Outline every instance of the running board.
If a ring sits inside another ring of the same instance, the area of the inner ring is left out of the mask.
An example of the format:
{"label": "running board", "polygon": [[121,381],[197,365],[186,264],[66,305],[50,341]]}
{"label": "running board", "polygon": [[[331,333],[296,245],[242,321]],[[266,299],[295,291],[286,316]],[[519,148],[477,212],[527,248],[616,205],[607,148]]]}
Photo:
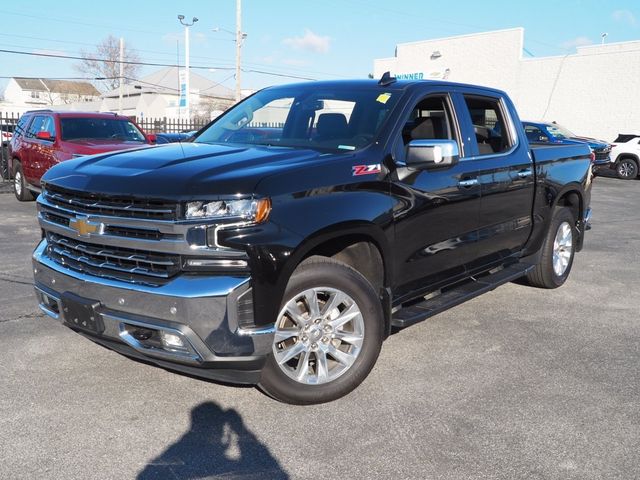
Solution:
{"label": "running board", "polygon": [[401,309],[392,314],[392,327],[403,328],[418,323],[446,310],[492,290],[501,285],[520,278],[534,267],[531,265],[518,263],[502,269],[492,274],[486,275],[477,279],[471,279],[436,296]]}

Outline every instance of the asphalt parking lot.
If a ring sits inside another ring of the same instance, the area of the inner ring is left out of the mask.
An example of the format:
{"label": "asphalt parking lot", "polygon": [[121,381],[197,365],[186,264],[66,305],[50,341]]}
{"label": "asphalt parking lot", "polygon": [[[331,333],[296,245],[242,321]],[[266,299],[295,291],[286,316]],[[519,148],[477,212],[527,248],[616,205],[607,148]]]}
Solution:
{"label": "asphalt parking lot", "polygon": [[0,479],[252,478],[499,479],[630,479],[640,477],[640,203],[640,182],[597,177],[593,192],[594,216],[584,251],[576,257],[571,278],[563,288],[549,292],[512,283],[388,338],[377,365],[365,383],[346,398],[321,406],[293,407],[277,403],[255,389],[227,386],[187,377],[129,359],[90,342],[39,312],[32,289],[30,254],[39,238],[34,203],[18,203],[5,184],[0,184],[0,302]]}

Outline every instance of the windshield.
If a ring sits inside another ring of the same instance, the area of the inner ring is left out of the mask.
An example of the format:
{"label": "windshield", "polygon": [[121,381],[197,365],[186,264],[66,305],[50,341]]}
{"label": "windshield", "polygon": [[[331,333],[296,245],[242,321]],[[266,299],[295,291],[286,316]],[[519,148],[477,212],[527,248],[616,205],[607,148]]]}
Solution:
{"label": "windshield", "polygon": [[576,135],[564,127],[558,124],[550,124],[552,125],[547,125],[547,129],[551,135],[556,139],[561,140],[567,138],[575,138]]}
{"label": "windshield", "polygon": [[329,88],[310,83],[308,85],[272,88],[261,91],[226,112],[194,140],[199,143],[229,143],[315,149],[322,151],[353,151],[369,145],[377,135],[401,94],[396,90],[390,90],[374,85],[356,88],[338,87]]}
{"label": "windshield", "polygon": [[70,141],[84,139],[113,140],[139,142],[146,142],[145,136],[133,123],[127,120],[104,118],[63,118],[60,120],[62,131],[61,136],[62,140]]}

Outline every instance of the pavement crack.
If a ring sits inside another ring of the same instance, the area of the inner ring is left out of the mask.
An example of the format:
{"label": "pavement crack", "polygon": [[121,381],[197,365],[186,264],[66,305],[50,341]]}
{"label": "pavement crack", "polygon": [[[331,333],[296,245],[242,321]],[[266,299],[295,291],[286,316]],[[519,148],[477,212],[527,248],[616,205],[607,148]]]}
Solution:
{"label": "pavement crack", "polygon": [[15,279],[7,278],[3,278],[1,275],[0,277],[0,281],[3,281],[9,283],[21,284],[24,285],[33,286],[33,282],[23,281]]}
{"label": "pavement crack", "polygon": [[40,318],[44,316],[44,314],[40,313],[32,313],[30,314],[25,314],[17,316],[17,317],[5,319],[0,319],[0,323],[5,323],[13,321],[18,321],[28,319]]}

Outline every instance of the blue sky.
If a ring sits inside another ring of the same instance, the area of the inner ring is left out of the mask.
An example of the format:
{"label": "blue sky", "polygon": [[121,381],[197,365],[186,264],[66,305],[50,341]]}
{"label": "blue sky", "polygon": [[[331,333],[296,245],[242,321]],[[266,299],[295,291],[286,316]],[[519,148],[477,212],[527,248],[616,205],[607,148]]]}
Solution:
{"label": "blue sky", "polygon": [[[608,32],[607,43],[640,39],[640,2],[632,0],[597,1],[593,0],[566,0],[526,2],[497,0],[444,2],[438,1],[325,0],[321,1],[287,0],[243,0],[243,30],[248,34],[243,50],[243,68],[251,70],[262,70],[274,74],[243,73],[243,88],[257,89],[271,84],[296,81],[283,75],[323,79],[364,77],[373,70],[373,59],[393,56],[396,43],[444,37],[512,27],[525,27],[525,56],[563,55],[580,45],[600,42],[602,32]],[[200,18],[191,31],[191,65],[207,67],[197,72],[234,89],[233,69],[235,58],[233,36],[217,28],[235,30],[235,0],[198,0],[177,2],[138,0],[113,0],[101,10],[85,0],[66,0],[62,2],[32,0],[28,2],[0,2],[0,49],[78,55],[81,49],[90,50],[109,34],[124,38],[127,45],[136,49],[142,61],[175,64],[177,49],[184,62],[183,30],[177,19],[177,14]],[[0,52],[0,76],[75,77],[81,75],[73,69],[74,61],[23,56]],[[140,75],[152,72],[153,67],[144,67]],[[0,91],[7,81],[0,79]]]}

